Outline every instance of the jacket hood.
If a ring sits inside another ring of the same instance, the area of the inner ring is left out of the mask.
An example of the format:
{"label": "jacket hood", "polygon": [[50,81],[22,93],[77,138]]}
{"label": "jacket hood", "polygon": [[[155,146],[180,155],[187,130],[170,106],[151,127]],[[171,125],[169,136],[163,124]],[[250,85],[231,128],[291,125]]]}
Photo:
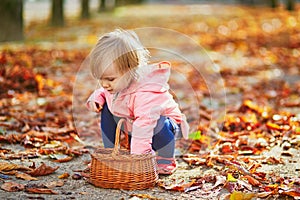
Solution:
{"label": "jacket hood", "polygon": [[160,92],[162,92],[169,91],[169,87],[168,83],[170,75],[170,72],[171,66],[169,62],[161,62],[159,63],[143,66],[141,66],[137,71],[139,77],[137,81],[133,82],[125,92],[124,94],[132,93],[138,91]]}

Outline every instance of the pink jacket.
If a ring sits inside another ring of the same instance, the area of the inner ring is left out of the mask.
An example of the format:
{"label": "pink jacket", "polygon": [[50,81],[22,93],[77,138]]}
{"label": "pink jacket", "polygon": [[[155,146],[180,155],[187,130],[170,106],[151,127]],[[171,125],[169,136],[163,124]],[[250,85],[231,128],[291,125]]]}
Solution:
{"label": "pink jacket", "polygon": [[111,94],[103,88],[95,90],[89,98],[87,102],[94,101],[98,103],[102,106],[106,102],[111,113],[116,116],[121,117],[126,119],[126,124],[127,130],[132,134],[131,143],[131,154],[137,154],[148,153],[152,151],[151,142],[152,144],[153,131],[160,116],[166,116],[175,121],[176,123],[181,124],[181,127],[184,138],[188,138],[189,127],[184,114],[180,112],[178,105],[174,100],[172,95],[168,92],[169,88],[168,82],[170,74],[170,62],[161,62],[161,63],[145,66],[138,69],[139,78],[136,82],[131,83],[129,87],[115,94]]}

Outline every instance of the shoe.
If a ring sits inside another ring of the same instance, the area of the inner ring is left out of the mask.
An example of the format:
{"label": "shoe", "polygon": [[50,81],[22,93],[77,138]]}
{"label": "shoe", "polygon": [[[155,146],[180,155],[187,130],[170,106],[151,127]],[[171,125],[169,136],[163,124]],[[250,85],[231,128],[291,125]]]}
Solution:
{"label": "shoe", "polygon": [[159,175],[170,175],[174,173],[177,168],[176,160],[173,158],[166,158],[158,156],[157,155],[156,162],[157,160],[157,165],[158,169],[157,170]]}

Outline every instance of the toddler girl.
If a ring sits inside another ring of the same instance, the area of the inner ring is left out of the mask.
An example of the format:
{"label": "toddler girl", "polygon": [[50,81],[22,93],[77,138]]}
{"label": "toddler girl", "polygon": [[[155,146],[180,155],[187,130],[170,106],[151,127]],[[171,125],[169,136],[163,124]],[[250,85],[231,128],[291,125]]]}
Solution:
{"label": "toddler girl", "polygon": [[130,149],[131,154],[157,153],[158,174],[172,174],[176,168],[176,164],[174,156],[175,140],[175,134],[182,134],[186,139],[189,127],[184,116],[179,109],[178,104],[174,101],[173,97],[169,92],[168,80],[170,75],[170,62],[162,62],[154,64],[148,64],[149,52],[142,45],[134,32],[117,29],[102,36],[90,54],[90,65],[92,74],[99,82],[102,87],[93,92],[87,101],[87,107],[91,110],[97,112],[101,112],[101,127],[103,142],[105,148],[113,148],[115,140],[115,131],[118,120],[122,118],[126,119],[125,126],[129,133]]}

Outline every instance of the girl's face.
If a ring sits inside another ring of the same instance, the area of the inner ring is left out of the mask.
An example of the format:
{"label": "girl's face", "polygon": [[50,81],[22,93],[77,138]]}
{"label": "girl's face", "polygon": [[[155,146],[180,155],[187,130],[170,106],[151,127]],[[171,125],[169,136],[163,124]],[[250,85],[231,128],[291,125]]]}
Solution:
{"label": "girl's face", "polygon": [[129,85],[131,80],[130,77],[129,73],[121,74],[116,68],[114,64],[112,64],[105,70],[103,74],[100,78],[100,83],[102,87],[110,93],[113,94],[118,92],[124,89]]}

